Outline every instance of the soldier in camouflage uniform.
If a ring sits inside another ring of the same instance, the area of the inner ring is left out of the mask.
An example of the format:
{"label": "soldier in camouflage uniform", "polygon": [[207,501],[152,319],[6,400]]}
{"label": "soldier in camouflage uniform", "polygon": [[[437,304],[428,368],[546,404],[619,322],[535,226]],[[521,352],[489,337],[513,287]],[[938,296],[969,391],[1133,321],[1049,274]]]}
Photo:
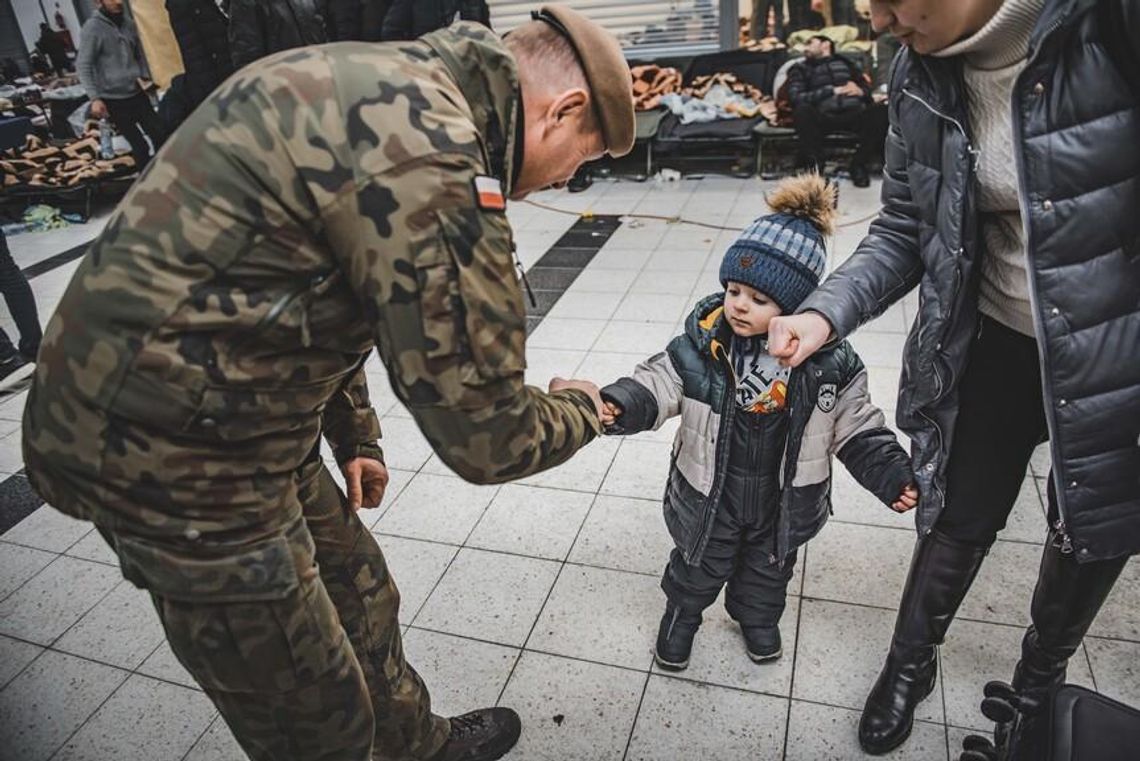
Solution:
{"label": "soldier in camouflage uniform", "polygon": [[[518,740],[518,716],[508,709],[486,709],[448,720],[432,714],[426,687],[403,655],[397,616],[399,596],[378,545],[351,508],[378,503],[386,478],[362,365],[375,346],[396,392],[443,461],[469,481],[496,484],[560,464],[599,433],[597,389],[588,383],[554,382],[550,394],[523,384],[525,319],[503,199],[567,180],[582,162],[608,152],[621,155],[633,145],[633,114],[627,69],[616,41],[581,17],[554,5],[503,41],[478,25],[461,24],[411,43],[384,45],[348,43],[289,51],[254,64],[225,83],[184,123],[120,206],[86,255],[47,330],[25,416],[24,451],[29,478],[47,502],[70,515],[93,521],[115,549],[125,577],[150,592],[175,654],[215,703],[247,754],[258,761],[293,759],[495,759]],[[321,432],[331,443],[353,496],[347,501],[318,457]]]}

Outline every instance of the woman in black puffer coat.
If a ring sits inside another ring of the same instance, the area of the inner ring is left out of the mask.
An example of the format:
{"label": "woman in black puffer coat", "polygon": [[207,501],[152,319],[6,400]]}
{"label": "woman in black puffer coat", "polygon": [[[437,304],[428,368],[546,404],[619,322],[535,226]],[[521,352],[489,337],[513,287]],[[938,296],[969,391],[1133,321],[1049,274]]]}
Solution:
{"label": "woman in black puffer coat", "polygon": [[448,26],[458,17],[464,20],[476,21],[490,28],[490,13],[486,0],[393,0],[384,21],[382,36],[383,41],[395,41],[412,40],[431,32]]}
{"label": "woman in black puffer coat", "polygon": [[915,708],[936,686],[936,651],[998,532],[1005,525],[1036,445],[1048,440],[1052,465],[1047,488],[1050,526],[1031,608],[1032,620],[1012,682],[1023,718],[1034,719],[1050,687],[1064,681],[1068,659],[1074,654],[1130,555],[1140,553],[1140,142],[1140,56],[1134,31],[1140,28],[1140,0],[1005,0],[1000,4],[970,0],[872,0],[875,28],[888,29],[906,46],[894,60],[881,213],[856,251],[801,307],[801,314],[775,320],[771,327],[771,351],[794,365],[834,338],[842,339],[917,287],[921,305],[904,352],[897,423],[912,439],[912,459],[922,493],[917,519],[919,536],[886,663],[866,702],[858,739],[868,753],[884,753],[902,743],[910,732]]}

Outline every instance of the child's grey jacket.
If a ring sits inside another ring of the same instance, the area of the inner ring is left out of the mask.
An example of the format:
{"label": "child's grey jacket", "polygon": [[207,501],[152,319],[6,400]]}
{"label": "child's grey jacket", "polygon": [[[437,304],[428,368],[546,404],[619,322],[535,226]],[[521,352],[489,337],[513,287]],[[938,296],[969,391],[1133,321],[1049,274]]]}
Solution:
{"label": "child's grey jacket", "polygon": [[[700,563],[716,516],[727,469],[733,419],[741,411],[736,408],[734,372],[727,347],[731,346],[732,331],[723,317],[723,294],[716,294],[701,301],[686,321],[685,333],[673,339],[666,350],[637,366],[631,378],[623,378],[601,390],[603,398],[618,405],[624,412],[606,432],[618,436],[661,427],[670,417],[681,414],[681,425],[674,442],[671,465],[664,500],[665,520],[676,545],[689,565]],[[910,459],[886,424],[883,413],[870,402],[866,370],[852,347],[844,341],[832,350],[818,353],[790,373],[787,398],[788,431],[780,477],[780,502],[776,531],[776,557],[781,564],[789,551],[810,540],[820,529],[830,515],[831,457],[836,454],[856,479],[886,504],[894,503],[905,486],[914,482]]]}

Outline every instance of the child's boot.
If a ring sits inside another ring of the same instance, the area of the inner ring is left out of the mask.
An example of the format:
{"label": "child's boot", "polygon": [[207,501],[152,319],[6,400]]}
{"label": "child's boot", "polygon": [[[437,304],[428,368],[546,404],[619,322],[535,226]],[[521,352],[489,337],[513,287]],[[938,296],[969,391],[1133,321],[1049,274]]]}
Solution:
{"label": "child's boot", "polygon": [[661,620],[655,650],[655,661],[663,669],[677,671],[685,669],[688,665],[694,637],[702,621],[701,612],[687,612],[670,602]]}
{"label": "child's boot", "polygon": [[759,626],[742,626],[742,631],[749,657],[755,662],[759,663],[777,660],[782,654],[782,645],[780,632],[778,626],[763,627]]}

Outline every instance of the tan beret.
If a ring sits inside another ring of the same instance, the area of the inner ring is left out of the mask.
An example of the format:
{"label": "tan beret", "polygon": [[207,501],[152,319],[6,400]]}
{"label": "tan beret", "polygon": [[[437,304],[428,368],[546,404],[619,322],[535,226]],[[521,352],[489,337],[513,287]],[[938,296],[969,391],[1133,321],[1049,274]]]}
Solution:
{"label": "tan beret", "polygon": [[624,156],[632,150],[635,137],[635,119],[630,70],[617,40],[613,35],[581,14],[561,4],[549,4],[541,7],[533,17],[551,24],[570,41],[582,65],[601,126],[607,152],[614,157]]}

